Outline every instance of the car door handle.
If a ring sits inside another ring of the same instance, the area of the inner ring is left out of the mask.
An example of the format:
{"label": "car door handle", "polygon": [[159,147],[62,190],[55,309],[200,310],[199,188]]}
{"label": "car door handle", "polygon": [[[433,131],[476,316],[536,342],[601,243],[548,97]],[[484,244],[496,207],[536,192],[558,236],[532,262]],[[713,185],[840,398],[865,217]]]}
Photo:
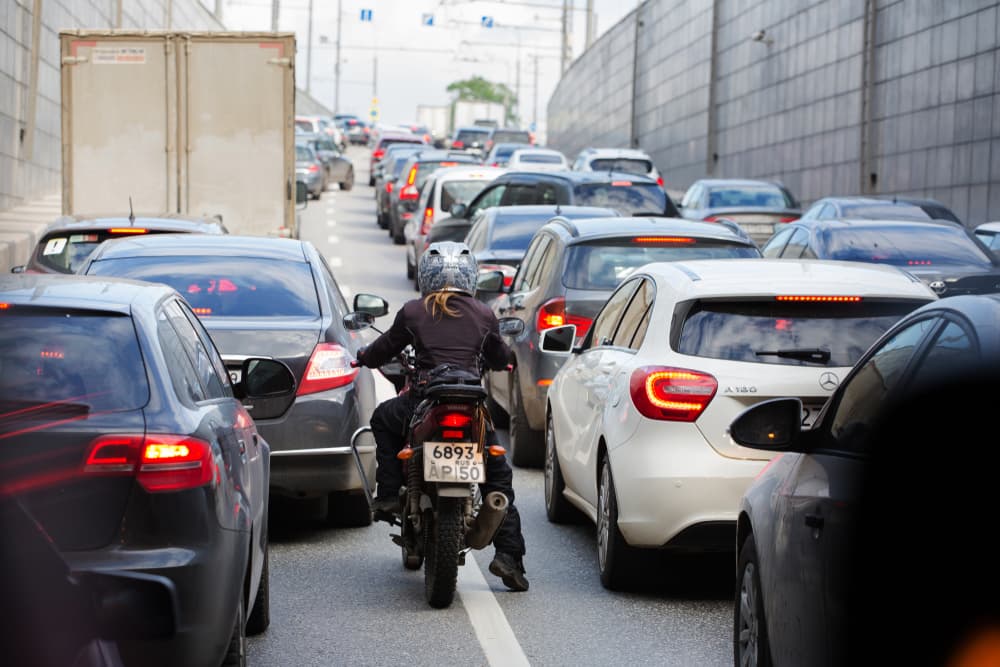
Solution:
{"label": "car door handle", "polygon": [[824,520],[821,515],[815,514],[810,513],[805,515],[805,524],[810,527],[818,529],[824,527]]}

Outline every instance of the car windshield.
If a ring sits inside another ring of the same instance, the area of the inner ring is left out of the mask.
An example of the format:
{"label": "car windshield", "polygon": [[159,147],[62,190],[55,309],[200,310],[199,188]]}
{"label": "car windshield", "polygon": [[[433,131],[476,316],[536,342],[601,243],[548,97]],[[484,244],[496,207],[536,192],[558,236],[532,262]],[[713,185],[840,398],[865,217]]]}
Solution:
{"label": "car windshield", "polygon": [[450,180],[443,183],[441,187],[441,209],[444,211],[450,211],[455,204],[462,203],[467,203],[477,195],[490,182],[485,180],[470,180],[464,181]]}
{"label": "car windshield", "polygon": [[708,190],[708,208],[745,207],[757,207],[783,209],[794,208],[795,204],[782,189],[776,186],[764,185],[713,187]]}
{"label": "car windshield", "polygon": [[[767,364],[851,367],[871,345],[893,324],[923,302],[907,300],[864,300],[858,303],[838,303],[821,304],[796,302],[737,300],[703,300],[693,304],[684,319],[675,347],[680,354],[726,360]],[[817,356],[822,362],[806,359],[806,353],[821,351]]]}
{"label": "car windshield", "polygon": [[492,136],[492,141],[495,143],[505,142],[531,144],[531,136],[529,132],[525,131],[495,130]]}
{"label": "car windshield", "polygon": [[630,181],[614,181],[607,183],[588,183],[575,186],[574,191],[576,197],[575,204],[582,206],[591,206],[617,209],[625,216],[640,214],[655,215],[663,215],[667,206],[666,193],[654,183],[634,183]]}
{"label": "car windshield", "polygon": [[0,412],[10,415],[16,410],[37,410],[39,405],[46,406],[37,413],[39,419],[55,419],[97,412],[134,410],[143,406],[149,401],[149,385],[133,322],[129,316],[84,310],[25,307],[14,305],[0,311]]}
{"label": "car windshield", "polygon": [[825,257],[831,259],[888,264],[901,267],[914,268],[940,266],[974,266],[985,269],[993,268],[993,264],[988,255],[968,237],[963,229],[938,223],[896,227],[853,228],[849,227],[827,230],[820,235],[822,244],[826,247]]}
{"label": "car windshield", "polygon": [[744,258],[760,258],[760,251],[755,247],[712,240],[688,239],[667,242],[650,239],[631,239],[603,240],[571,246],[567,255],[563,283],[567,288],[589,290],[612,290],[638,267],[651,262],[703,259]]}
{"label": "car windshield", "polygon": [[315,318],[320,316],[317,292],[309,265],[305,263],[255,257],[229,257],[212,255],[182,257],[132,257],[107,259],[91,264],[89,274],[116,276],[167,284],[180,292],[198,315],[217,317],[304,317]]}
{"label": "car windshield", "polygon": [[652,169],[652,164],[649,160],[634,158],[599,158],[591,161],[590,166],[593,171],[611,171],[641,175],[645,175],[650,173]]}

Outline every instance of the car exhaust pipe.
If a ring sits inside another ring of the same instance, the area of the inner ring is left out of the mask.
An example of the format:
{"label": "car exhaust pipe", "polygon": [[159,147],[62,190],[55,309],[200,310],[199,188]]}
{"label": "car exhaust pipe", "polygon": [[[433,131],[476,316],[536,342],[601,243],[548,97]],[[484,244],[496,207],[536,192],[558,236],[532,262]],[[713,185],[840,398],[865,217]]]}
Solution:
{"label": "car exhaust pipe", "polygon": [[489,545],[506,516],[509,501],[506,495],[499,491],[491,491],[485,496],[477,514],[465,536],[465,543],[467,547],[474,549],[482,549]]}

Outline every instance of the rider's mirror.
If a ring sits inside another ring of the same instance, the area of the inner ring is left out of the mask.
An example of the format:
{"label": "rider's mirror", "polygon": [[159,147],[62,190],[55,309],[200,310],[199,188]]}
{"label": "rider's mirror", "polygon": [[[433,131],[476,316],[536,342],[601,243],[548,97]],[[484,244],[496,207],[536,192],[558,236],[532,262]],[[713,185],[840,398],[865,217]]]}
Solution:
{"label": "rider's mirror", "polygon": [[503,290],[504,274],[500,271],[483,271],[477,277],[477,281],[476,288],[478,292],[494,292],[498,293]]}
{"label": "rider's mirror", "polygon": [[343,323],[346,329],[354,331],[366,329],[374,323],[375,317],[370,313],[358,311],[346,314],[343,316]]}
{"label": "rider's mirror", "polygon": [[368,313],[376,318],[386,315],[389,311],[388,304],[386,300],[376,295],[360,293],[355,295],[353,300],[354,310],[358,312]]}
{"label": "rider's mirror", "polygon": [[450,212],[451,216],[458,218],[464,218],[468,209],[467,205],[463,203],[456,203],[451,207]]}
{"label": "rider's mirror", "polygon": [[759,403],[744,411],[731,423],[730,434],[734,441],[743,446],[771,450],[784,450],[789,448],[799,436],[801,429],[802,404],[798,398],[779,398]]}
{"label": "rider's mirror", "polygon": [[563,353],[569,353],[573,351],[573,347],[576,335],[576,325],[571,324],[553,328],[544,331],[541,338],[541,349],[546,352]]}
{"label": "rider's mirror", "polygon": [[499,331],[501,335],[510,336],[517,336],[524,332],[524,322],[518,318],[510,317],[504,317],[499,320]]}

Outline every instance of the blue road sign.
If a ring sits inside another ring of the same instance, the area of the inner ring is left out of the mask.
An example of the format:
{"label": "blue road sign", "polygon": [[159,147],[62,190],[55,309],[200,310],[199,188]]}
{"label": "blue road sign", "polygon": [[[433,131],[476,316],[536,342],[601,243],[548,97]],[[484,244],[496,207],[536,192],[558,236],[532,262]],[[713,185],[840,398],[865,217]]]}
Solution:
{"label": "blue road sign", "polygon": [[423,26],[434,26],[434,14],[422,14],[422,18],[421,20]]}
{"label": "blue road sign", "polygon": [[360,9],[360,20],[363,22],[371,22],[373,19],[373,9]]}
{"label": "blue road sign", "polygon": [[493,28],[494,24],[494,18],[491,16],[481,16],[481,26],[485,28]]}

